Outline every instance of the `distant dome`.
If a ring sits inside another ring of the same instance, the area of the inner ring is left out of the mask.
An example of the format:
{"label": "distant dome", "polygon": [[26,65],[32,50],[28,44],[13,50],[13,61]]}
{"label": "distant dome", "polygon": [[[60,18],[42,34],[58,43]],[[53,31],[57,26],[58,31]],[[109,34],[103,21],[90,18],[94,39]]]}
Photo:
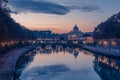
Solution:
{"label": "distant dome", "polygon": [[76,24],[73,29],[73,32],[78,32],[79,30],[79,29]]}

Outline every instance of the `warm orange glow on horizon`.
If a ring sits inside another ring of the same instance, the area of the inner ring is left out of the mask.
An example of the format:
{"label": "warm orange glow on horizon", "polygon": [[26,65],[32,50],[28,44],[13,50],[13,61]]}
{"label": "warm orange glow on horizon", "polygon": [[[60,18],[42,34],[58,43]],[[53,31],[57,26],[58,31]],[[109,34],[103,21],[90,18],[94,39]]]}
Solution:
{"label": "warm orange glow on horizon", "polygon": [[81,12],[77,11],[74,11],[72,12],[68,13],[70,14],[59,16],[61,15],[57,15],[43,14],[38,14],[32,13],[20,14],[14,15],[16,14],[11,14],[11,15],[16,21],[16,22],[20,23],[20,24],[25,26],[27,28],[31,30],[50,30],[54,32],[55,33],[67,33],[71,31],[72,31],[73,28],[75,24],[77,24],[79,28],[80,31],[85,32],[89,32],[93,31],[96,26],[99,22],[101,20],[96,21],[96,20],[91,21],[93,20],[89,19],[88,18],[89,15],[86,14],[85,16],[82,12],[81,15],[74,15]]}
{"label": "warm orange glow on horizon", "polygon": [[[56,24],[56,27],[50,27],[47,25],[43,27],[43,26],[38,27],[34,27],[30,26],[29,27],[26,25],[24,25],[25,27],[31,30],[50,30],[54,32],[52,33],[67,33],[71,31],[72,31],[72,30],[74,26],[74,25],[69,27],[68,29],[67,26],[61,26],[63,27],[58,26],[58,28]],[[86,28],[84,27],[82,28],[78,26],[80,31],[85,32],[92,32],[94,30],[91,28]],[[47,27],[46,28],[46,26],[47,26]]]}

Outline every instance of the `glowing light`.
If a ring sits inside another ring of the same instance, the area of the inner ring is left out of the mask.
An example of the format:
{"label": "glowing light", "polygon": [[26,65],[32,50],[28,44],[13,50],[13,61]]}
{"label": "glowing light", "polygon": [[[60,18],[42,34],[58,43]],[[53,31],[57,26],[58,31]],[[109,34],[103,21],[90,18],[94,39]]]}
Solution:
{"label": "glowing light", "polygon": [[114,46],[116,46],[116,42],[112,41],[111,44]]}
{"label": "glowing light", "polygon": [[108,45],[108,41],[103,41],[103,43],[105,46]]}

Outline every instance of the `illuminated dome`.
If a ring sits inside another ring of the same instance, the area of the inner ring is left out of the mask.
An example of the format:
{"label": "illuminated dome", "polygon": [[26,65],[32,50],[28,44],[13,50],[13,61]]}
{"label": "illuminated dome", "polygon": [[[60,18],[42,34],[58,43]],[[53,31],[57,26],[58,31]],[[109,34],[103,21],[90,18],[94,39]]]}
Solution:
{"label": "illuminated dome", "polygon": [[68,33],[67,34],[69,40],[79,40],[83,35],[83,34],[79,29],[77,25],[76,24],[73,28],[73,30]]}
{"label": "illuminated dome", "polygon": [[76,24],[73,29],[73,32],[79,32],[79,29]]}

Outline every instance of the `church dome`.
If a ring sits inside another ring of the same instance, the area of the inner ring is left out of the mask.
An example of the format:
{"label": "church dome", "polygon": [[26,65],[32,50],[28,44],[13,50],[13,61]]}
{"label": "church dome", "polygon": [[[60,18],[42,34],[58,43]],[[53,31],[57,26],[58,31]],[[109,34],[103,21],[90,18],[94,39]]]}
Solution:
{"label": "church dome", "polygon": [[76,24],[73,29],[73,32],[78,32],[79,30],[79,29]]}

